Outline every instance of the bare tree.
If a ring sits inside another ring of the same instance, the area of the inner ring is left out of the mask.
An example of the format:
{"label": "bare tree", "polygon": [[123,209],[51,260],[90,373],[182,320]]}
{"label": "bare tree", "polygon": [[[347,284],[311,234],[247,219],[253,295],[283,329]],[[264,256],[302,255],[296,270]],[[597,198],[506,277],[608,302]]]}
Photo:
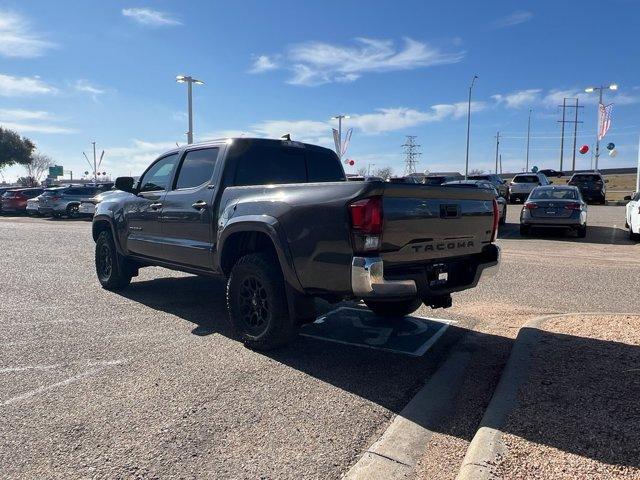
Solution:
{"label": "bare tree", "polygon": [[480,169],[473,169],[469,171],[469,175],[480,175],[484,173],[484,170]]}
{"label": "bare tree", "polygon": [[366,176],[368,172],[368,168],[366,167],[359,167],[356,171],[357,175],[362,176]]}
{"label": "bare tree", "polygon": [[49,167],[54,166],[55,162],[48,156],[44,154],[40,153],[33,153],[30,158],[30,162],[24,165],[26,173],[26,177],[32,179],[37,183],[39,183],[45,173],[48,172]]}
{"label": "bare tree", "polygon": [[393,171],[391,167],[381,167],[383,168],[376,169],[373,174],[374,176],[379,177],[385,180],[385,181],[389,179],[392,175]]}

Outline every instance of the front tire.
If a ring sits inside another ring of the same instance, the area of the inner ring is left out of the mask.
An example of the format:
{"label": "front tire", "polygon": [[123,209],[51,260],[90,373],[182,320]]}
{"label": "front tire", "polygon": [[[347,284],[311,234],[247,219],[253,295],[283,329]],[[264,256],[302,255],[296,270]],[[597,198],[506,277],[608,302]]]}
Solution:
{"label": "front tire", "polygon": [[408,300],[388,301],[364,300],[365,303],[370,310],[378,316],[383,317],[403,317],[414,312],[423,304],[420,298],[413,298]]}
{"label": "front tire", "polygon": [[499,221],[499,225],[505,225],[506,223],[507,212],[507,208],[506,203],[505,206],[503,208],[503,214]]}
{"label": "front tire", "polygon": [[79,211],[79,205],[77,204],[71,204],[67,206],[66,210],[66,214],[67,218],[72,219],[78,218],[80,214]]}
{"label": "front tire", "polygon": [[125,259],[117,252],[111,232],[107,230],[100,233],[96,242],[95,253],[95,263],[98,279],[103,288],[113,291],[121,290],[127,287],[131,281],[133,275],[127,268]]}
{"label": "front tire", "polygon": [[284,279],[279,264],[273,256],[265,253],[244,255],[233,267],[227,285],[227,304],[230,322],[236,335],[247,347],[258,350],[270,350],[284,345],[293,341],[298,331],[298,327],[294,319],[290,315],[288,308]]}

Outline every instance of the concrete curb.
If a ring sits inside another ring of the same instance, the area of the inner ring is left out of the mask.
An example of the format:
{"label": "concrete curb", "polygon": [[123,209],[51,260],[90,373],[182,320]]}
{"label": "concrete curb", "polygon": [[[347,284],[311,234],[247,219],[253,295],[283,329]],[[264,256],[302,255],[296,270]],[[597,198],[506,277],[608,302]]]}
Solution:
{"label": "concrete curb", "polygon": [[429,427],[438,425],[449,411],[462,384],[464,373],[469,366],[475,349],[473,343],[462,339],[462,344],[454,350],[423,387],[396,417],[384,433],[362,456],[343,478],[350,480],[386,480],[403,479],[411,477],[418,462],[423,456],[433,432]]}
{"label": "concrete curb", "polygon": [[456,480],[486,480],[498,478],[492,470],[498,457],[504,453],[506,449],[502,441],[502,429],[510,412],[517,404],[517,397],[520,386],[527,380],[529,371],[531,354],[540,336],[539,328],[549,319],[573,315],[577,313],[565,313],[539,317],[532,319],[521,328],[518,334],[501,378],[483,417],[478,430],[474,436],[468,448]]}

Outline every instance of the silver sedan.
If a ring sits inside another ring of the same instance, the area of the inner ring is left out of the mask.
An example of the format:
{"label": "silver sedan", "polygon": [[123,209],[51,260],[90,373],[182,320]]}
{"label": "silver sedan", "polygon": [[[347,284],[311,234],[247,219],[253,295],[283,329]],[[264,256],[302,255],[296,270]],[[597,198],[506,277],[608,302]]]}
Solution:
{"label": "silver sedan", "polygon": [[578,238],[585,238],[587,231],[587,205],[576,186],[559,186],[549,185],[534,188],[528,198],[523,207],[520,218],[520,235],[529,235],[533,227],[545,227],[570,229],[576,231]]}

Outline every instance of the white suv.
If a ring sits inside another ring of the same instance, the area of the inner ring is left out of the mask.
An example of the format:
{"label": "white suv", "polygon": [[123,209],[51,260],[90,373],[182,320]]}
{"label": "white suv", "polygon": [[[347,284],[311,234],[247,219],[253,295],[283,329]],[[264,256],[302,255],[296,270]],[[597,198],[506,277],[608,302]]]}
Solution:
{"label": "white suv", "polygon": [[629,229],[629,235],[632,240],[640,240],[640,191],[637,192],[631,197],[629,202],[626,206],[626,224]]}
{"label": "white suv", "polygon": [[538,173],[523,173],[515,175],[510,184],[510,191],[509,195],[510,203],[515,203],[519,200],[524,203],[531,192],[535,187],[548,185],[552,183],[547,178],[544,174]]}

